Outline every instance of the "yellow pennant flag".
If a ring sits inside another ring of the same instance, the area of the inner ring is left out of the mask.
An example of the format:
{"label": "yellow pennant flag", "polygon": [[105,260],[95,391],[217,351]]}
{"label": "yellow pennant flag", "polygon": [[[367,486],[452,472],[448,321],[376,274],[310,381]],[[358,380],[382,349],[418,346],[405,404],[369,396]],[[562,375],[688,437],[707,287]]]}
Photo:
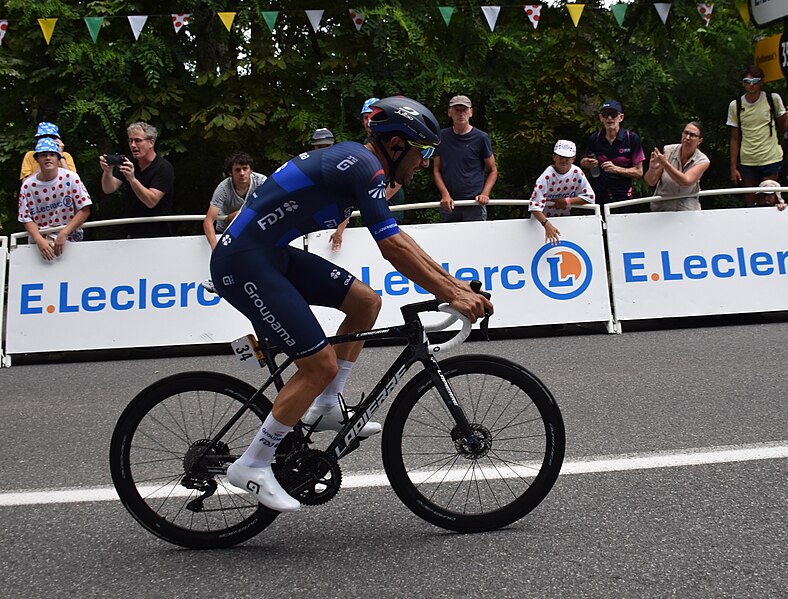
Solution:
{"label": "yellow pennant flag", "polygon": [[218,15],[228,31],[230,31],[232,24],[237,13],[235,12],[217,12]]}
{"label": "yellow pennant flag", "polygon": [[567,4],[566,6],[575,27],[577,27],[583,11],[586,4]]}
{"label": "yellow pennant flag", "polygon": [[47,45],[49,45],[56,23],[58,19],[56,18],[39,18],[38,21],[46,41]]}
{"label": "yellow pennant flag", "polygon": [[748,8],[747,2],[737,2],[736,6],[742,18],[745,23],[750,23],[750,16]]}

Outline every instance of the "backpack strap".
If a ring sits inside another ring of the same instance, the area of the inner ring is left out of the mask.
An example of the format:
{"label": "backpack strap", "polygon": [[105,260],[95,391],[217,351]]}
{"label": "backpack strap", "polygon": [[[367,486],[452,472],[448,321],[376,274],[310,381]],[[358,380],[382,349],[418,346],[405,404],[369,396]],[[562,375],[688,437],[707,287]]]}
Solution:
{"label": "backpack strap", "polygon": [[774,103],[773,94],[771,93],[766,93],[767,101],[769,105],[771,118],[769,123],[770,131],[770,138],[773,133],[773,125],[776,124],[776,112]]}

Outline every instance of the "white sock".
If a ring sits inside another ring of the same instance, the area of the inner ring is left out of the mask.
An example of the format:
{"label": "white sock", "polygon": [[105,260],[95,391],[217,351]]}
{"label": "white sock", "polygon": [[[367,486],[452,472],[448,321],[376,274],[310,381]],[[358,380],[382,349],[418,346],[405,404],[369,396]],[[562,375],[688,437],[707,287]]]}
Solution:
{"label": "white sock", "polygon": [[293,427],[282,424],[278,421],[269,413],[269,414],[251,444],[237,461],[240,465],[257,468],[261,468],[270,466],[274,456],[276,448],[287,433],[291,431]]}
{"label": "white sock", "polygon": [[338,404],[338,395],[343,392],[346,381],[355,362],[345,361],[347,360],[337,359],[338,373],[331,382],[315,400],[312,404],[318,407],[331,407]]}

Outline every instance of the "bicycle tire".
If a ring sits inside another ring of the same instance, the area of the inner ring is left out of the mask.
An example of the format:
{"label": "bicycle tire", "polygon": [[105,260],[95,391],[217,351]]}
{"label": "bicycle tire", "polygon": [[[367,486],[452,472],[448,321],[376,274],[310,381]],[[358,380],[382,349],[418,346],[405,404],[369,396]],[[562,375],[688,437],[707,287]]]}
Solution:
{"label": "bicycle tire", "polygon": [[389,481],[400,500],[419,517],[439,527],[460,532],[483,532],[509,525],[532,511],[548,494],[558,477],[565,452],[565,433],[561,413],[549,390],[528,370],[506,359],[484,355],[461,355],[440,362],[441,369],[469,422],[483,442],[480,450],[473,452],[464,444],[455,422],[426,371],[422,371],[405,386],[393,402],[383,427],[382,458]]}
{"label": "bicycle tire", "polygon": [[[123,505],[143,527],[158,537],[176,545],[197,549],[223,548],[248,540],[272,523],[278,513],[259,504],[245,491],[231,486],[222,476],[199,470],[204,461],[197,457],[213,436],[256,390],[247,383],[223,374],[208,372],[188,372],[167,377],[147,387],[134,398],[120,416],[113,432],[109,455],[112,480]],[[246,449],[270,410],[270,403],[264,398],[250,407],[222,440],[227,445],[212,458],[212,466],[224,468]],[[187,472],[195,472],[199,481],[215,481],[217,491],[204,500],[201,512],[188,510],[188,503],[203,494],[200,490],[184,487]]]}

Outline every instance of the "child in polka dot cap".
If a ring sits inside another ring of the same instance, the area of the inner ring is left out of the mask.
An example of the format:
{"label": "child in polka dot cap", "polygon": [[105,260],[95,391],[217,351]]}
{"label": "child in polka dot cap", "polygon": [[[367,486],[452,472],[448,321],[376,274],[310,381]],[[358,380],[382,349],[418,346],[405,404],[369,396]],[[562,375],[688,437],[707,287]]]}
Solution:
{"label": "child in polka dot cap", "polygon": [[560,242],[560,232],[547,218],[569,215],[571,204],[595,203],[595,195],[582,170],[574,164],[576,153],[576,146],[574,142],[566,140],[557,140],[553,150],[553,164],[545,169],[535,183],[529,206],[529,210],[545,230],[545,241],[554,245]]}
{"label": "child in polka dot cap", "polygon": [[[38,171],[23,180],[18,201],[18,221],[23,223],[31,241],[36,243],[43,258],[50,261],[63,253],[66,241],[79,241],[83,236],[81,226],[87,219],[90,213],[91,199],[79,176],[74,172],[59,166],[62,155],[60,148],[54,139],[43,137],[37,141],[34,152],[34,158],[39,167]],[[44,236],[39,229],[64,226],[55,234]]]}

